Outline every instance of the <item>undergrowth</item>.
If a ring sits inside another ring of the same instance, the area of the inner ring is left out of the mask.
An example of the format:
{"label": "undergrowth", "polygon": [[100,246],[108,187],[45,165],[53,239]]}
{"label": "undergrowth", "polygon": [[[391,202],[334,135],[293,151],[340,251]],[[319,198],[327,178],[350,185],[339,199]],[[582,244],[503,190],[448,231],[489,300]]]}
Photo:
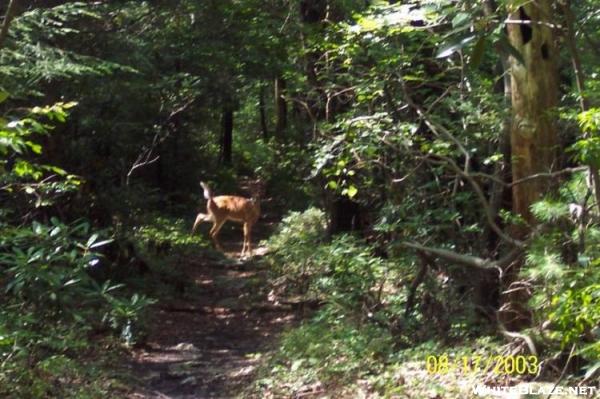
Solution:
{"label": "undergrowth", "polygon": [[[409,287],[417,272],[415,260],[408,257],[384,258],[377,256],[374,248],[364,240],[354,235],[327,236],[325,212],[311,208],[304,212],[291,212],[282,222],[277,232],[267,242],[270,252],[266,260],[273,273],[274,292],[279,296],[299,298],[300,303],[318,303],[318,309],[307,316],[300,325],[283,334],[280,346],[263,368],[254,389],[255,393],[284,397],[306,391],[341,392],[340,390],[362,389],[384,395],[391,394],[398,385],[396,369],[403,363],[413,361],[418,362],[420,370],[425,373],[425,354],[440,354],[447,348],[456,348],[478,340],[477,347],[489,349],[498,345],[488,338],[471,337],[468,332],[472,326],[468,307],[459,304],[451,290],[444,291],[435,276],[429,276],[418,292],[419,297],[429,298],[406,314]],[[445,309],[463,309],[456,312],[458,322],[450,323],[448,312],[441,311],[442,301],[455,302]],[[440,291],[436,298],[426,293]]]}
{"label": "undergrowth", "polygon": [[125,290],[123,284],[94,278],[94,270],[108,261],[98,252],[113,240],[99,238],[107,232],[93,232],[88,222],[82,221],[67,225],[54,218],[49,225],[34,222],[28,227],[0,226],[0,277],[2,308],[0,312],[0,396],[24,398],[57,397],[104,397],[119,383],[110,377],[110,357],[119,351],[120,342],[131,346],[136,340],[135,331],[143,325],[144,310],[152,301],[148,297]]}
{"label": "undergrowth", "polygon": [[[434,378],[424,370],[427,355],[478,356],[532,354],[522,340],[506,340],[495,331],[496,324],[472,301],[469,288],[461,288],[461,282],[470,280],[460,273],[446,274],[443,268],[435,268],[425,275],[420,285],[413,286],[419,267],[418,258],[405,253],[388,253],[385,258],[376,255],[377,251],[370,243],[356,235],[341,235],[327,237],[325,212],[312,208],[304,212],[293,212],[283,219],[278,231],[267,243],[271,250],[266,260],[273,273],[274,292],[281,297],[293,297],[301,304],[317,304],[317,310],[306,313],[308,305],[301,308],[305,317],[300,325],[283,334],[280,347],[267,362],[255,387],[256,392],[285,396],[307,391],[337,392],[341,389],[355,389],[384,397],[392,396],[411,386],[434,391],[443,386],[446,397],[461,397],[461,390],[452,393],[457,380],[478,378],[482,380],[502,378],[481,370],[452,378],[439,375]],[[565,381],[588,381],[600,367],[598,360],[598,285],[593,277],[598,274],[597,235],[595,226],[583,226],[572,221],[566,201],[545,199],[536,204],[533,210],[544,225],[543,233],[528,248],[524,270],[529,282],[539,287],[528,303],[535,312],[534,327],[523,331],[538,346],[535,361],[541,365],[534,375],[510,375],[516,381],[534,378],[552,382],[565,365],[557,361],[566,352],[576,353],[582,372],[567,377]],[[575,258],[571,249],[584,238],[589,249]],[[437,385],[414,384],[424,378],[438,380]],[[412,377],[408,385],[402,375]],[[418,397],[408,391],[406,397]],[[557,250],[549,248],[551,242]]]}

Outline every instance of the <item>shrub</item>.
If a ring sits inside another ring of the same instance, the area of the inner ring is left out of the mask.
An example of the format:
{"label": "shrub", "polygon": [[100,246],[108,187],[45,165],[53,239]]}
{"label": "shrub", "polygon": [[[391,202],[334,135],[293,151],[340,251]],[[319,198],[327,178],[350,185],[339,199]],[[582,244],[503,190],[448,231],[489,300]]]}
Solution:
{"label": "shrub", "polygon": [[90,333],[106,326],[120,333],[126,343],[133,344],[135,337],[133,333],[135,326],[140,323],[143,310],[152,301],[144,296],[134,295],[130,298],[117,293],[122,286],[113,284],[109,281],[100,284],[91,277],[91,271],[102,264],[102,256],[95,251],[112,240],[100,240],[101,233],[92,233],[89,223],[82,220],[68,226],[53,217],[48,225],[35,222],[28,227],[1,226],[0,231],[0,285],[3,308],[0,315],[0,396],[17,393],[19,397],[65,396],[75,381],[81,379],[84,372],[78,359],[84,353],[90,350]]}

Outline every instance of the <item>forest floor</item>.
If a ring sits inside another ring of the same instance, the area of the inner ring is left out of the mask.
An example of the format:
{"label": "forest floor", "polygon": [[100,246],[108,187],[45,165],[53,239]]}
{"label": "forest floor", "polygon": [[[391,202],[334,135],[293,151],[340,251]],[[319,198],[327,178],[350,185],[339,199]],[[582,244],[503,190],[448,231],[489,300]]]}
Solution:
{"label": "forest floor", "polygon": [[[127,397],[138,399],[163,398],[230,398],[238,396],[252,384],[263,353],[272,348],[276,337],[283,328],[293,322],[295,314],[288,308],[272,304],[267,300],[268,288],[266,271],[259,264],[260,255],[247,259],[239,259],[238,252],[242,242],[224,241],[225,252],[223,256],[207,257],[206,253],[196,258],[181,260],[173,267],[180,267],[190,287],[182,297],[171,300],[161,300],[152,307],[152,315],[148,325],[149,334],[143,347],[132,350],[130,369],[137,381],[136,386]],[[256,248],[255,253],[259,255],[265,248]]]}
{"label": "forest floor", "polygon": [[[294,388],[290,395],[278,396],[266,389],[261,397],[257,385],[261,368],[278,348],[280,335],[284,330],[298,325],[303,316],[287,302],[283,305],[273,301],[268,272],[261,259],[267,248],[255,248],[255,256],[247,259],[239,259],[241,231],[235,225],[224,230],[223,238],[224,254],[200,249],[191,255],[172,253],[162,265],[165,269],[176,271],[176,278],[161,281],[179,294],[156,293],[158,301],[151,307],[146,329],[148,333],[143,345],[128,351],[127,369],[123,370],[125,386],[121,385],[123,397],[131,399],[188,399],[288,397],[301,398],[376,398],[385,397],[419,399],[491,398],[472,394],[473,387],[480,384],[501,385],[513,385],[519,383],[520,378],[504,379],[478,373],[462,374],[458,371],[436,375],[428,374],[423,357],[427,348],[388,368],[381,376],[394,394],[377,395],[379,389],[366,379],[326,385],[304,385]],[[266,237],[273,228],[265,224],[257,226],[258,239]],[[553,382],[545,382],[546,388],[553,387]],[[448,348],[442,350],[455,351],[459,348]]]}

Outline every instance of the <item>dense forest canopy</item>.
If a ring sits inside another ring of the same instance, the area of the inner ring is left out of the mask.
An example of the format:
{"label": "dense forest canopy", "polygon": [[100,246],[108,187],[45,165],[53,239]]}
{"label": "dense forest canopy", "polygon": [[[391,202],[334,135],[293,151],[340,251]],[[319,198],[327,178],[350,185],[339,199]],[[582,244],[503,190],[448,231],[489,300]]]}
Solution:
{"label": "dense forest canopy", "polygon": [[[451,385],[462,378],[433,365],[445,353],[485,356],[534,356],[533,372],[500,374],[464,363],[479,380],[509,386],[531,380],[597,387],[600,364],[600,132],[600,15],[597,1],[439,0],[412,1],[338,0],[111,1],[9,0],[0,5],[0,301],[0,397],[127,397],[132,385],[109,374],[146,343],[155,344],[156,314],[194,296],[224,295],[195,283],[193,276],[214,266],[215,259],[233,259],[257,273],[254,284],[229,301],[244,303],[246,294],[290,310],[296,317],[265,355],[238,395],[242,397],[294,397],[298,395],[356,397],[424,397],[427,386],[404,368],[412,359],[422,362],[422,372],[447,377],[437,382],[441,397],[463,397]],[[194,220],[219,223],[211,206],[213,192],[243,197],[222,202],[257,217],[238,216],[248,226],[222,229],[229,244],[243,235],[261,247],[247,258],[211,249],[208,228],[190,235]]]}

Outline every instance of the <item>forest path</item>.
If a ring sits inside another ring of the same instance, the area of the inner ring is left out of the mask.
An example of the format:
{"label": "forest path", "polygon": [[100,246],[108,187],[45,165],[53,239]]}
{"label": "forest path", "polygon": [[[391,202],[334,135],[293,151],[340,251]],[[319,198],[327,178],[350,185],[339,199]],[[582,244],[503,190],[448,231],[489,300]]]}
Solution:
{"label": "forest path", "polygon": [[[237,252],[226,252],[225,257],[185,259],[173,266],[182,268],[194,288],[182,298],[155,304],[150,322],[148,338],[145,347],[133,350],[131,368],[138,381],[138,386],[126,397],[139,399],[144,398],[180,399],[203,398],[233,398],[252,383],[262,352],[266,351],[276,335],[295,318],[289,309],[276,306],[267,301],[268,291],[266,271],[258,265],[259,256],[245,260],[237,259]],[[241,242],[223,241],[226,251],[239,250]],[[257,248],[255,253],[260,253],[265,248]]]}

